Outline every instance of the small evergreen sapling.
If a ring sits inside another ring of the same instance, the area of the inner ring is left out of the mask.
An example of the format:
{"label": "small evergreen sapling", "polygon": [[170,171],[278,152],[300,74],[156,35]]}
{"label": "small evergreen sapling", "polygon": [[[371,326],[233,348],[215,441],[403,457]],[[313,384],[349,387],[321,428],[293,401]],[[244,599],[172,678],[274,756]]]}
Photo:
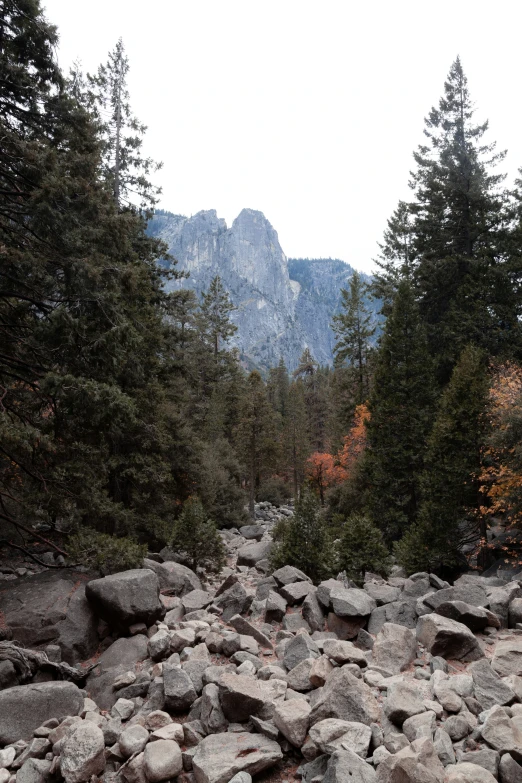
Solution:
{"label": "small evergreen sapling", "polygon": [[198,496],[191,496],[185,503],[181,514],[175,524],[170,545],[177,551],[182,552],[186,557],[188,566],[195,571],[198,567],[209,573],[219,573],[225,564],[225,550],[220,536],[213,521],[209,519]]}
{"label": "small evergreen sapling", "polygon": [[391,563],[389,553],[384,543],[381,530],[372,522],[370,518],[362,514],[352,514],[346,520],[342,528],[340,539],[337,546],[339,570],[346,572],[347,577],[358,584],[362,584],[364,580],[364,575],[367,570],[386,576],[390,569]]}
{"label": "small evergreen sapling", "polygon": [[318,582],[332,575],[334,570],[334,561],[333,550],[328,532],[315,495],[310,488],[305,487],[297,504],[294,516],[279,526],[275,534],[275,542],[271,557],[271,564],[274,569],[287,565],[295,566],[311,577],[314,582]]}

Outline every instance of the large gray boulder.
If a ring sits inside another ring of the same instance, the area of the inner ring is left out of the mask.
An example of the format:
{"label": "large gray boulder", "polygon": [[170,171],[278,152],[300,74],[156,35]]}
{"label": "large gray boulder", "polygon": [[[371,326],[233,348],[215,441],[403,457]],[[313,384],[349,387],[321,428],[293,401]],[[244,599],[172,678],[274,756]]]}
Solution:
{"label": "large gray boulder", "polygon": [[317,658],[321,655],[319,648],[314,640],[307,633],[303,633],[297,635],[290,640],[286,646],[283,661],[287,670],[290,671],[300,663],[305,660],[311,658]]}
{"label": "large gray boulder", "polygon": [[239,615],[247,611],[251,604],[253,599],[253,595],[247,592],[241,583],[237,582],[220,594],[214,601],[214,605],[218,607],[222,611],[221,618],[226,624],[235,615]]}
{"label": "large gray boulder", "polygon": [[522,676],[522,638],[502,641],[498,643],[491,663],[492,667],[501,677],[512,675]]}
{"label": "large gray boulder", "polygon": [[416,634],[418,642],[426,647],[431,654],[449,659],[472,661],[482,658],[484,654],[474,634],[463,624],[436,614],[427,614],[418,619]]}
{"label": "large gray boulder", "polygon": [[201,581],[195,573],[188,567],[174,561],[168,561],[161,563],[148,559],[144,559],[143,564],[144,568],[151,570],[158,576],[161,590],[169,590],[175,595],[181,597],[194,590],[198,590],[202,589]]}
{"label": "large gray boulder", "polygon": [[460,584],[437,591],[425,596],[424,601],[429,607],[435,610],[442,604],[449,601],[461,601],[473,606],[482,607],[487,606],[489,602],[487,592],[485,587],[477,583],[470,583],[468,584]]}
{"label": "large gray boulder", "polygon": [[124,628],[128,627],[133,624],[142,622],[150,626],[157,620],[164,616],[165,610],[159,598],[160,586],[158,578],[150,569],[134,569],[114,574],[89,582],[86,588],[86,596],[100,616],[108,622]]}
{"label": "large gray boulder", "polygon": [[60,767],[62,775],[66,783],[85,783],[91,780],[92,776],[99,776],[105,768],[105,745],[103,731],[93,722],[85,720],[78,724],[64,740],[60,755]]}
{"label": "large gray boulder", "polygon": [[376,773],[373,767],[371,766],[352,751],[348,750],[338,750],[333,753],[329,759],[327,768],[323,779],[323,783],[375,783],[376,779]]}
{"label": "large gray boulder", "polygon": [[193,771],[197,783],[227,783],[238,773],[243,771],[253,775],[271,767],[284,756],[278,743],[260,734],[254,733],[240,732],[238,733],[224,733],[209,735],[200,742],[192,758]]}
{"label": "large gray boulder", "polygon": [[447,768],[445,783],[496,783],[496,778],[487,770],[479,765],[467,762],[462,762]]}
{"label": "large gray boulder", "polygon": [[8,590],[0,590],[0,611],[6,625],[11,628],[13,639],[29,647],[36,647],[50,643],[60,645],[62,659],[71,665],[89,658],[96,652],[100,640],[97,632],[98,618],[85,596],[85,586],[89,579],[86,574],[66,569],[55,569],[46,571],[11,582]]}
{"label": "large gray boulder", "polygon": [[281,701],[275,708],[273,716],[273,722],[282,734],[294,747],[301,748],[308,732],[309,718],[311,710],[310,706],[306,700],[296,698],[285,701]]}
{"label": "large gray boulder", "polygon": [[372,735],[372,729],[365,724],[338,719],[326,719],[313,725],[310,730],[310,738],[322,753],[331,754],[338,750],[351,750],[362,758],[366,758]]}
{"label": "large gray boulder", "polygon": [[0,691],[0,745],[13,743],[20,739],[28,741],[32,738],[34,730],[51,718],[60,718],[66,715],[73,716],[79,715],[83,706],[83,695],[79,688],[71,682],[48,682],[44,683],[22,685]]}
{"label": "large gray boulder", "polygon": [[168,666],[164,666],[163,671],[164,684],[165,704],[168,709],[178,712],[182,712],[188,709],[197,698],[197,693],[192,680],[184,669]]}
{"label": "large gray boulder", "polygon": [[269,700],[269,694],[263,683],[250,676],[230,674],[224,674],[220,679],[218,685],[221,708],[226,719],[234,723],[240,723],[248,720],[250,716],[259,714]]}
{"label": "large gray boulder", "polygon": [[474,696],[485,711],[497,705],[502,705],[511,704],[515,699],[515,693],[509,685],[501,679],[497,673],[492,668],[489,662],[485,658],[471,664],[468,671],[472,676],[474,685]]}
{"label": "large gray boulder", "polygon": [[256,563],[269,557],[272,547],[272,542],[269,541],[250,544],[247,544],[239,549],[238,554],[237,565],[243,565],[251,567],[255,566]]}
{"label": "large gray boulder", "polygon": [[101,654],[93,671],[89,674],[86,684],[86,690],[101,710],[110,710],[120,694],[112,689],[113,682],[121,675],[130,670],[134,670],[136,664],[146,659],[148,654],[147,637],[141,634],[128,638],[123,637],[117,640]]}
{"label": "large gray boulder", "polygon": [[419,691],[412,684],[404,682],[395,682],[388,688],[386,698],[384,702],[384,712],[387,718],[396,725],[401,726],[408,719],[425,711],[425,707]]}
{"label": "large gray boulder", "polygon": [[339,582],[330,592],[330,599],[333,611],[338,617],[367,617],[376,607],[376,602],[363,590],[356,588],[346,588]]}
{"label": "large gray boulder", "polygon": [[455,620],[464,624],[472,631],[480,631],[489,626],[499,628],[501,625],[499,618],[487,609],[480,607],[473,606],[462,601],[448,601],[439,605],[435,611],[440,615]]}
{"label": "large gray boulder", "polygon": [[372,663],[394,674],[398,674],[408,668],[416,657],[417,647],[416,637],[413,631],[403,626],[386,622],[377,634],[372,650]]}
{"label": "large gray boulder", "polygon": [[344,720],[363,723],[368,725],[379,720],[381,713],[380,707],[369,686],[353,675],[349,669],[342,667],[332,671],[315,702],[311,715],[310,724],[313,725],[327,718],[336,718]]}
{"label": "large gray boulder", "polygon": [[391,623],[412,629],[416,629],[417,619],[417,615],[414,601],[398,600],[378,607],[372,611],[368,624],[368,631],[373,634],[377,634],[385,623]]}

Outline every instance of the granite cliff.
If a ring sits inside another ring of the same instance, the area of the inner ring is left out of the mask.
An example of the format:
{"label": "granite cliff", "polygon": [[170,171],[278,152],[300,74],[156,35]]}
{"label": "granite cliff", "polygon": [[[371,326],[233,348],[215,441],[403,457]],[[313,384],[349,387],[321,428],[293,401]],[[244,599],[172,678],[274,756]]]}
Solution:
{"label": "granite cliff", "polygon": [[294,369],[304,348],[308,346],[318,363],[331,364],[334,338],[330,325],[333,314],[339,310],[341,288],[348,284],[353,268],[342,261],[329,259],[287,259],[280,245],[277,233],[262,212],[244,208],[229,228],[214,210],[202,211],[189,218],[159,210],[149,225],[150,233],[164,240],[180,269],[191,273],[187,279],[170,283],[174,287],[188,286],[199,294],[207,289],[212,278],[219,274],[237,309],[232,316],[239,329],[233,342],[247,358],[262,368],[276,365],[281,355],[290,370]]}

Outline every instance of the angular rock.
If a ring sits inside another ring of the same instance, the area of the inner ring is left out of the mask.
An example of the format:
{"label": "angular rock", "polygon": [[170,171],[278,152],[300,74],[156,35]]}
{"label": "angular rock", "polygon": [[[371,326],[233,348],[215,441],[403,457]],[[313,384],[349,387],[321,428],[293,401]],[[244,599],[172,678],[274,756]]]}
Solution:
{"label": "angular rock", "polygon": [[369,725],[379,720],[381,713],[380,707],[371,690],[363,681],[355,677],[350,671],[344,668],[334,669],[328,678],[324,686],[318,693],[317,699],[313,705],[310,724],[314,725],[325,718],[335,718],[362,723]]}
{"label": "angular rock", "polygon": [[473,606],[482,607],[487,606],[489,602],[488,596],[485,588],[479,584],[475,583],[457,585],[440,590],[426,596],[425,603],[431,608],[435,610],[442,604],[449,601],[461,601]]}
{"label": "angular rock", "polygon": [[197,694],[192,681],[186,671],[182,669],[164,665],[163,671],[165,702],[167,708],[172,710],[181,712],[189,708],[197,698]]}
{"label": "angular rock", "polygon": [[482,767],[472,763],[464,762],[447,768],[445,783],[496,783],[496,778],[487,770]]}
{"label": "angular rock", "polygon": [[335,613],[330,612],[327,617],[327,625],[328,631],[335,633],[337,637],[342,640],[350,640],[356,638],[359,632],[366,622],[366,617],[344,618],[338,617]]}
{"label": "angular rock", "polygon": [[310,679],[312,667],[314,660],[321,660],[319,659],[307,658],[292,669],[286,676],[282,673],[283,678],[285,678],[288,684],[288,687],[298,692],[305,692],[311,690],[312,685]]}
{"label": "angular rock", "polygon": [[459,758],[459,762],[466,763],[464,762],[475,764],[484,768],[490,772],[496,779],[498,775],[500,757],[499,753],[491,749],[484,747],[477,751],[463,753]]}
{"label": "angular rock", "polygon": [[310,670],[309,675],[310,684],[315,688],[322,687],[325,683],[327,679],[334,667],[326,655],[323,655],[318,658],[313,660]]}
{"label": "angular rock", "polygon": [[306,597],[302,605],[302,617],[308,624],[312,632],[315,631],[322,631],[324,628],[326,618],[321,605],[317,599],[316,590],[312,590]]}
{"label": "angular rock", "polygon": [[396,675],[408,668],[416,657],[417,647],[416,637],[412,630],[400,625],[389,623],[385,623],[377,634],[372,650],[372,664],[380,667]]}
{"label": "angular rock", "polygon": [[229,623],[239,634],[252,637],[262,647],[272,649],[272,644],[269,638],[254,625],[244,618],[239,615],[235,615],[230,618]]}
{"label": "angular rock", "polygon": [[436,614],[428,614],[419,618],[416,633],[418,642],[426,647],[432,655],[453,659],[471,661],[484,657],[484,654],[476,638],[470,630],[463,624]]}
{"label": "angular rock", "polygon": [[182,599],[182,605],[186,614],[197,610],[204,609],[213,602],[213,596],[206,591],[197,589],[185,594]]}
{"label": "angular rock", "polygon": [[21,739],[28,741],[32,738],[34,730],[51,718],[60,718],[66,715],[79,715],[83,707],[83,694],[77,686],[70,682],[47,682],[43,683],[22,685],[0,691],[0,744],[6,744],[13,743]]}
{"label": "angular rock", "polygon": [[310,737],[321,752],[331,754],[338,750],[350,750],[362,758],[366,758],[372,736],[372,731],[370,727],[362,723],[336,719],[326,719],[313,725],[310,730]]}
{"label": "angular rock", "polygon": [[260,734],[254,734],[244,732],[228,733],[206,736],[197,747],[192,759],[192,762],[196,783],[228,783],[235,774],[244,771],[253,775],[271,767],[284,756],[277,742],[271,740]]}
{"label": "angular rock", "polygon": [[401,726],[409,718],[425,711],[425,707],[418,691],[413,685],[405,682],[397,682],[390,685],[387,691],[387,696],[384,702],[384,712],[388,719],[395,724]]}
{"label": "angular rock", "polygon": [[362,667],[367,666],[367,658],[363,651],[356,647],[352,642],[340,640],[326,639],[323,644],[323,648],[324,654],[337,663],[341,664],[350,663],[354,663]]}
{"label": "angular rock", "polygon": [[500,779],[501,783],[520,783],[522,780],[522,765],[518,763],[508,752],[501,757],[499,768]]}
{"label": "angular rock", "polygon": [[302,633],[297,635],[289,641],[286,646],[283,660],[286,668],[290,671],[301,662],[309,658],[318,658],[321,653],[315,641],[306,633]]}
{"label": "angular rock", "polygon": [[[28,647],[35,647],[51,642],[60,648],[62,660],[72,665],[79,661],[85,660],[95,653],[100,641],[97,631],[98,619],[85,595],[85,587],[88,577],[85,573],[67,569],[52,569],[18,579],[10,584],[9,589],[0,591],[0,611],[5,623],[11,630],[13,639]],[[7,682],[3,687],[9,687],[16,684]]]}
{"label": "angular rock", "polygon": [[339,582],[330,592],[330,598],[334,614],[341,618],[346,617],[367,617],[376,607],[376,602],[363,590],[356,588],[346,588]]}
{"label": "angular rock", "polygon": [[417,619],[417,615],[414,603],[404,600],[400,600],[378,607],[372,612],[368,624],[368,631],[373,634],[377,634],[385,622],[391,623],[412,629],[416,629]]}
{"label": "angular rock", "polygon": [[247,593],[247,592],[241,583],[237,582],[217,597],[214,601],[214,605],[222,610],[221,618],[226,624],[235,615],[239,615],[247,611],[251,604],[253,596]]}
{"label": "angular rock", "polygon": [[473,606],[462,601],[446,601],[438,606],[436,609],[437,614],[459,622],[465,625],[474,632],[483,630],[487,626],[500,628],[500,619],[486,608]]}
{"label": "angular rock", "polygon": [[134,623],[143,622],[150,626],[165,614],[165,610],[159,599],[160,584],[157,576],[148,569],[134,569],[114,574],[89,582],[86,587],[86,596],[99,615],[103,619],[120,627],[127,627]]}
{"label": "angular rock", "polygon": [[77,725],[65,739],[61,748],[60,759],[60,769],[66,783],[84,783],[90,780],[93,775],[100,775],[105,768],[105,746],[103,733],[100,728],[90,721],[85,721]]}
{"label": "angular rock", "polygon": [[287,740],[295,747],[301,748],[308,732],[309,718],[312,709],[306,700],[302,699],[293,699],[280,703],[274,708],[273,721],[275,725]]}
{"label": "angular rock", "polygon": [[304,601],[304,600],[310,592],[314,592],[314,587],[308,581],[301,581],[280,587],[280,593],[290,606],[293,606]]}
{"label": "angular rock", "polygon": [[434,733],[436,729],[436,714],[430,710],[425,711],[427,712],[419,713],[405,720],[402,726],[402,731],[410,742],[423,738],[433,739]]}
{"label": "angular rock", "polygon": [[209,683],[204,687],[202,695],[200,719],[204,730],[206,734],[220,733],[226,731],[228,723],[222,710],[219,695],[219,687],[214,683]]}
{"label": "angular rock", "polygon": [[238,566],[245,565],[251,567],[255,566],[256,563],[269,557],[272,547],[272,542],[270,541],[251,544],[247,544],[239,549],[237,563]]}
{"label": "angular rock", "polygon": [[147,744],[144,752],[143,761],[143,769],[148,783],[160,783],[175,777],[182,771],[183,767],[181,751],[178,744],[172,740],[160,740]]}
{"label": "angular rock", "polygon": [[326,772],[323,779],[323,783],[375,783],[377,779],[375,770],[367,763],[356,754],[349,750],[338,750],[332,754],[328,762]]}
{"label": "angular rock", "polygon": [[474,685],[474,696],[485,711],[497,705],[503,705],[510,704],[515,698],[515,693],[499,676],[494,670],[486,659],[482,659],[471,664],[468,670],[472,676]]}
{"label": "angular rock", "polygon": [[221,707],[227,720],[233,723],[239,723],[247,721],[251,715],[256,715],[261,711],[269,699],[267,691],[261,685],[265,685],[251,677],[242,675],[224,674],[218,684]]}
{"label": "angular rock", "polygon": [[146,659],[148,653],[147,638],[142,634],[129,638],[120,638],[104,651],[99,658],[96,666],[87,679],[86,689],[99,708],[110,710],[118,697],[119,693],[112,690],[112,685],[119,675],[123,674],[130,670],[135,668],[136,664]]}
{"label": "angular rock", "polygon": [[364,583],[364,589],[375,601],[378,607],[398,600],[401,592],[399,588],[390,585],[386,583],[381,584],[373,582]]}
{"label": "angular rock", "polygon": [[294,566],[287,565],[274,571],[272,575],[279,586],[282,586],[302,581],[311,583],[312,580],[305,574]]}
{"label": "angular rock", "polygon": [[255,540],[259,541],[263,536],[265,528],[261,525],[244,525],[239,530],[240,535],[249,540]]}
{"label": "angular rock", "polygon": [[494,671],[502,677],[512,675],[522,676],[522,638],[499,641],[496,647],[494,655],[491,664]]}
{"label": "angular rock", "polygon": [[157,575],[159,580],[161,589],[171,591],[176,596],[181,597],[190,591],[202,588],[201,582],[195,573],[189,568],[175,561],[168,561],[161,564],[146,558],[143,562],[144,568],[151,570]]}
{"label": "angular rock", "polygon": [[286,613],[287,603],[285,599],[278,593],[272,590],[270,590],[266,599],[265,614],[265,622],[269,623],[272,622],[281,622]]}
{"label": "angular rock", "polygon": [[494,707],[489,713],[481,729],[482,736],[489,746],[501,753],[510,752],[514,752],[518,755],[522,754],[522,730],[518,728],[515,723],[511,720],[502,707]]}

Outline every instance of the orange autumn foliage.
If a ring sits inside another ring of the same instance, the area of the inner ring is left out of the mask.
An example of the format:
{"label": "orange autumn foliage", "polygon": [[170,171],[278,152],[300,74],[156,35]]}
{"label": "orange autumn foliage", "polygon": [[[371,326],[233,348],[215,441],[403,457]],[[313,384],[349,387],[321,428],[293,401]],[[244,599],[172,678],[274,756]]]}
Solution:
{"label": "orange autumn foliage", "polygon": [[325,490],[342,483],[353,475],[354,468],[366,445],[366,422],[370,419],[370,414],[366,405],[362,404],[356,407],[353,426],[343,440],[343,446],[336,455],[324,452],[314,452],[307,461],[306,468],[306,474],[311,483],[318,490],[323,505]]}
{"label": "orange autumn foliage", "polygon": [[510,427],[510,417],[514,415],[522,416],[522,367],[512,363],[506,363],[497,368],[490,390],[488,412],[490,426],[494,436],[483,452],[480,490],[483,500],[480,509],[480,516],[486,523],[491,517],[502,516],[510,526],[522,523],[522,511],[514,500],[522,494],[522,473],[514,466],[512,457],[514,450],[509,438],[502,442]]}

